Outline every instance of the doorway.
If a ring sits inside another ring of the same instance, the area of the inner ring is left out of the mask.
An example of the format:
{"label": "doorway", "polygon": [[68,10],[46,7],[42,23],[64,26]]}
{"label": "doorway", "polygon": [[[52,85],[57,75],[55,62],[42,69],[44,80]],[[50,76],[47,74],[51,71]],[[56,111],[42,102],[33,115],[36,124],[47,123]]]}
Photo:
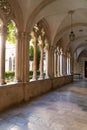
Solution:
{"label": "doorway", "polygon": [[87,61],[85,61],[85,78],[87,78]]}

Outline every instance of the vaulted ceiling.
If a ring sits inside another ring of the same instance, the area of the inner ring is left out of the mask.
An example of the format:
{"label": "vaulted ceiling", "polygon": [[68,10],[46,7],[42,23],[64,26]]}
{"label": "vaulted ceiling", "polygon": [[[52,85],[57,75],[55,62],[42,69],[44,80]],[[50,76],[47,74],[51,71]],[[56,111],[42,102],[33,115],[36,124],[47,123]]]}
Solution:
{"label": "vaulted ceiling", "polygon": [[[36,23],[42,19],[44,18],[47,23],[50,30],[51,44],[56,45],[59,39],[61,39],[64,41],[63,44],[64,47],[69,48],[75,53],[78,49],[83,50],[79,52],[81,53],[87,47],[87,0],[13,0],[9,0],[10,3],[13,8],[15,13],[17,17],[17,18],[21,18],[22,25],[26,28],[31,29],[35,23]],[[73,19],[73,30],[76,36],[76,37],[75,41],[71,42],[69,41],[70,27],[71,22],[70,15],[68,12],[71,10],[74,10]],[[18,11],[19,13],[16,12]],[[85,45],[85,48],[84,47]]]}

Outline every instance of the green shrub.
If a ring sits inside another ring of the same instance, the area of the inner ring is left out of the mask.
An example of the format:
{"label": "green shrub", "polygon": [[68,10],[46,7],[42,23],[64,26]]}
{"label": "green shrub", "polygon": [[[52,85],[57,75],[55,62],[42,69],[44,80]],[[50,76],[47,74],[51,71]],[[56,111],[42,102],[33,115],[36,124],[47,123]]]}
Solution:
{"label": "green shrub", "polygon": [[6,82],[10,82],[14,80],[15,72],[13,71],[6,71],[5,74]]}
{"label": "green shrub", "polygon": [[[29,71],[29,79],[32,79],[33,73],[33,71]],[[38,69],[37,71],[37,76],[41,75],[40,74],[40,71]]]}
{"label": "green shrub", "polygon": [[29,76],[32,76],[33,75],[33,71],[29,71]]}
{"label": "green shrub", "polygon": [[[33,70],[29,71],[29,76],[32,76],[33,75],[33,71],[31,71]],[[38,69],[37,71],[37,75],[40,75],[40,71]]]}
{"label": "green shrub", "polygon": [[[13,71],[6,71],[5,74],[6,82],[12,82],[14,80],[15,72]],[[32,79],[33,73],[33,71],[29,71],[29,78]],[[37,71],[37,76],[41,75],[40,74],[40,71],[38,69]]]}
{"label": "green shrub", "polygon": [[40,75],[40,70],[37,70],[37,76]]}

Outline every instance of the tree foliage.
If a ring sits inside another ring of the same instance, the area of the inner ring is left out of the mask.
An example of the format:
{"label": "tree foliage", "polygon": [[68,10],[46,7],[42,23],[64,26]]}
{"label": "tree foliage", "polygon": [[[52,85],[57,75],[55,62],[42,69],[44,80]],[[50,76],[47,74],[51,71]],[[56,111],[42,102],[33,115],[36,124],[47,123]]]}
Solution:
{"label": "tree foliage", "polygon": [[10,21],[7,26],[8,30],[7,37],[7,41],[10,43],[15,44],[16,42],[15,34],[16,32],[16,28],[13,22],[11,21]]}
{"label": "tree foliage", "polygon": [[40,47],[41,46],[37,45],[37,68],[39,71],[40,60],[40,56],[41,50],[40,52]]}
{"label": "tree foliage", "polygon": [[29,52],[30,60],[33,61],[34,49],[32,45],[30,46],[29,47]]}
{"label": "tree foliage", "polygon": [[[31,44],[29,47],[29,56],[31,61],[33,61],[34,55],[34,48]],[[40,48],[38,44],[37,46],[37,60],[41,59],[40,58]]]}
{"label": "tree foliage", "polygon": [[[30,61],[33,61],[34,59],[34,48],[31,44],[29,47],[29,53]],[[40,62],[39,64],[40,60],[40,52],[41,54],[39,45],[37,45],[37,69],[39,69],[39,66]]]}

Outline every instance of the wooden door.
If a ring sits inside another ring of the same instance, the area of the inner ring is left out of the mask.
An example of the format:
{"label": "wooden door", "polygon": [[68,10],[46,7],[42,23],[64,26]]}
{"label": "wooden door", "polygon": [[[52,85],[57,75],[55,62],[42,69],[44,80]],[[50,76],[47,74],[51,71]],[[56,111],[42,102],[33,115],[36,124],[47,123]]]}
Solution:
{"label": "wooden door", "polygon": [[85,78],[87,78],[87,61],[85,61]]}

